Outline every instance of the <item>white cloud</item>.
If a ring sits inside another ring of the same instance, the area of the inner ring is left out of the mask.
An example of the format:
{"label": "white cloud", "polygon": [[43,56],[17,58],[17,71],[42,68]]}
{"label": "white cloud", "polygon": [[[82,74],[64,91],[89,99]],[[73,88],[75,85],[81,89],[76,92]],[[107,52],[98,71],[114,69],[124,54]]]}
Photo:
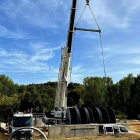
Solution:
{"label": "white cloud", "polygon": [[3,37],[15,39],[25,39],[23,40],[30,39],[34,39],[34,37],[30,36],[28,33],[23,31],[18,28],[17,27],[16,31],[9,30],[3,26],[0,25],[0,36]]}
{"label": "white cloud", "polygon": [[84,65],[76,65],[75,67],[74,65],[71,75],[71,81],[69,82],[73,81],[72,82],[82,83],[84,79],[84,78],[88,77],[92,77],[90,76],[94,77],[95,76],[104,77],[104,72],[103,67],[98,66],[92,67],[84,67]]}
{"label": "white cloud", "polygon": [[7,56],[7,53],[4,48],[0,48],[0,57],[3,56]]}
{"label": "white cloud", "polygon": [[[13,1],[5,1],[1,2],[0,10],[3,14],[2,18],[6,20],[6,22],[0,18],[1,22],[0,29],[0,36],[8,38],[17,39],[9,42],[8,46],[15,44],[20,44],[13,47],[16,48],[12,50],[2,47],[6,44],[1,44],[0,51],[0,71],[9,72],[17,72],[23,73],[27,72],[32,73],[41,72],[51,80],[56,78],[58,74],[58,68],[55,68],[57,64],[50,65],[48,61],[54,58],[53,64],[55,61],[55,51],[60,49],[60,47],[51,47],[55,45],[54,44],[43,42],[44,38],[56,41],[65,37],[62,34],[63,30],[68,31],[64,27],[69,24],[69,15],[72,1],[60,0],[41,0],[37,1],[31,0],[17,0]],[[140,2],[137,0],[130,1],[126,0],[123,0],[115,2],[108,0],[107,1],[101,0],[91,0],[90,3],[93,10],[95,16],[102,30],[105,30],[105,34],[107,34],[109,38],[107,40],[107,36],[103,36],[106,40],[107,43],[113,41],[113,36],[115,37],[119,34],[118,29],[122,29],[119,31],[133,31],[133,28],[130,28],[132,23],[135,23],[136,17],[134,19],[134,14],[139,14],[140,7]],[[118,67],[120,63],[123,64],[125,63],[137,65],[138,66],[140,64],[139,59],[134,55],[139,55],[140,53],[139,45],[134,43],[125,43],[126,40],[124,40],[123,44],[117,43],[107,45],[104,48],[104,54],[105,58],[108,63],[109,67],[114,67],[114,70],[107,70],[113,75],[113,71],[119,74],[126,76],[127,71],[123,70],[123,68],[120,68],[120,72],[116,67]],[[84,54],[77,56],[82,60],[81,56],[89,60],[101,62],[101,64],[94,64],[94,67],[88,66],[86,67],[85,61],[83,61],[82,65],[74,66],[72,76],[72,81],[81,83],[86,76],[104,76],[102,64],[101,50],[100,45],[92,43],[90,39],[99,39],[98,34],[94,35],[88,33],[80,34],[80,37],[88,39],[89,45],[94,44],[94,52],[89,46],[88,53],[84,52]],[[79,24],[84,28],[97,28],[95,24],[94,20],[91,14],[87,8]],[[82,10],[85,4],[85,0],[78,0],[77,19],[80,15]],[[30,35],[30,31],[33,34],[37,34],[41,41],[39,42],[34,42],[30,43],[29,39],[35,39]],[[56,31],[60,35],[56,40],[56,36],[51,36],[50,32]],[[84,43],[78,42],[78,47],[85,44]],[[15,28],[18,24],[20,28],[12,29],[13,25]],[[135,26],[135,31],[140,32],[136,28],[140,27]],[[23,30],[22,26],[25,29],[30,29],[27,31]],[[19,39],[24,39],[24,43]],[[122,34],[126,37],[127,37],[127,34]],[[17,49],[20,45],[24,47],[22,47]],[[27,51],[20,51],[20,49],[25,50]],[[81,48],[80,51],[83,51]],[[118,64],[117,66],[114,64]]]}
{"label": "white cloud", "polygon": [[122,70],[117,70],[116,72],[115,68],[112,72],[108,72],[108,75],[112,77],[112,75],[116,75],[114,76],[118,75],[122,75],[120,76],[125,77],[129,74],[132,73],[136,75],[138,72],[139,74],[140,68],[138,70],[138,68],[136,69],[132,68],[134,69],[128,68],[130,69],[122,69],[124,70],[120,69]]}
{"label": "white cloud", "polygon": [[60,47],[56,47],[52,48],[46,46],[50,45],[50,43],[38,42],[40,43],[31,43],[31,46],[34,51],[35,51],[35,55],[34,56],[33,55],[31,59],[33,62],[38,61],[46,61],[54,57],[55,56],[54,51],[56,50],[60,50]]}
{"label": "white cloud", "polygon": [[[96,18],[99,25],[103,30],[108,30],[108,28],[116,28],[123,29],[124,31],[128,29],[131,25],[131,19],[133,19],[132,15],[137,12],[140,8],[139,9],[140,3],[140,2],[136,0],[132,1],[124,0],[122,0],[122,3],[119,3],[118,1],[118,5],[111,5],[111,2],[109,1],[97,0],[99,1],[90,1],[90,5]],[[87,8],[81,19],[82,25],[85,26],[85,25],[89,27],[95,27],[95,22],[90,11],[89,9],[88,11],[88,6]],[[77,17],[79,17],[85,5],[85,1],[79,1],[78,5],[78,13]],[[125,2],[125,6],[124,4]]]}
{"label": "white cloud", "polygon": [[0,36],[4,36],[7,35],[8,31],[6,28],[0,25]]}
{"label": "white cloud", "polygon": [[31,58],[31,59],[34,63],[34,61],[40,61],[38,60],[42,61],[46,61],[54,57],[54,55],[53,51],[49,50],[45,53],[41,53],[36,55]]}
{"label": "white cloud", "polygon": [[126,8],[127,10],[127,12],[132,13],[133,13],[140,10],[139,5],[140,7],[140,1],[136,0],[130,1],[126,0],[122,0],[122,5],[121,6]]}
{"label": "white cloud", "polygon": [[9,70],[13,70],[15,72],[45,72],[50,70],[54,71],[53,70],[47,63],[48,60],[53,58],[55,54],[54,53],[53,49],[49,48],[48,50],[44,48],[41,49],[41,48],[33,54],[32,55],[29,53],[17,50],[8,50],[8,51],[1,47],[0,50],[0,56],[1,64],[5,66],[7,71],[12,72]]}
{"label": "white cloud", "polygon": [[[131,45],[132,44],[128,45],[130,44],[126,44],[122,45],[113,45],[106,48],[105,46],[104,51],[104,52],[113,56],[116,55],[120,54],[118,55],[136,54],[140,54],[140,47],[137,47],[140,45],[133,45],[135,44]],[[134,46],[136,47],[133,47]]]}
{"label": "white cloud", "polygon": [[[103,48],[104,54],[104,58],[106,59],[111,58],[115,57],[114,58],[118,55],[120,55],[119,58],[122,59],[130,59],[130,57],[128,58],[127,55],[133,55],[134,59],[136,54],[137,55],[140,54],[140,48],[138,44],[135,44],[131,45],[127,44],[121,45],[123,44],[114,45],[114,44],[112,45],[108,45],[108,46]],[[101,50],[101,48],[97,48],[99,49],[94,49],[94,51],[91,51],[83,54],[83,58],[86,59],[90,59],[95,60],[102,59]],[[98,54],[98,56],[95,55]]]}
{"label": "white cloud", "polygon": [[83,73],[84,73],[86,69],[84,69],[82,65],[75,65],[77,66],[73,66],[72,69],[72,74],[70,70],[69,81],[69,82],[73,82],[82,83],[84,77]]}
{"label": "white cloud", "polygon": [[140,64],[140,56],[138,57],[139,56],[134,56],[132,57],[130,58],[132,59],[128,59],[124,61],[124,63],[133,64],[135,64],[139,66]]}
{"label": "white cloud", "polygon": [[[42,0],[38,1],[26,0],[22,0],[18,1],[17,0],[13,1],[10,1],[2,3],[0,9],[10,18],[14,20],[21,20],[27,23],[38,26],[43,27],[54,28],[58,28],[58,24],[60,21],[60,17],[63,18],[62,13],[66,16],[68,15],[64,12],[66,12],[68,7],[66,6],[70,3],[69,2],[65,2],[65,0],[58,1],[56,0]],[[65,17],[61,23],[66,22],[64,22],[66,18]]]}

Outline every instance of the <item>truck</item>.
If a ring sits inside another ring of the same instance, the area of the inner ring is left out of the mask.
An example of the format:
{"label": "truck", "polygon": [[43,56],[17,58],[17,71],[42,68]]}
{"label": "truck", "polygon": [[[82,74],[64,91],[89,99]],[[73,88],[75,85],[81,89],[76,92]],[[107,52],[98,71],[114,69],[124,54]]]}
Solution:
{"label": "truck", "polygon": [[[20,128],[27,127],[31,127],[33,128],[33,115],[32,113],[28,113],[18,112],[14,114],[10,125],[9,126],[9,134],[10,134],[12,133]],[[33,137],[33,129],[20,129],[22,130],[20,130],[14,134],[12,138],[15,139],[13,138],[17,139],[21,139],[23,138],[32,139]]]}

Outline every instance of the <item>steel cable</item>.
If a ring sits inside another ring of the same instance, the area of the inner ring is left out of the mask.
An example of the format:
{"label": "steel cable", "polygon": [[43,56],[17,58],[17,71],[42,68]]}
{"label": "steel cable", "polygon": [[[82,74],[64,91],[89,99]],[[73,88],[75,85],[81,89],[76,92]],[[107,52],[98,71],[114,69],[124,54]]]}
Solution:
{"label": "steel cable", "polygon": [[[105,78],[107,80],[107,77],[106,76],[105,58],[104,57],[103,45],[102,45],[102,36],[101,36],[101,31],[97,21],[92,10],[89,4],[86,4],[83,10],[82,13],[80,16],[77,23],[76,23],[75,28],[78,24],[87,6],[88,5],[91,12],[91,13],[100,32],[99,32],[99,35],[100,35],[101,50],[102,50],[102,59],[103,59],[104,75],[105,75]],[[74,34],[74,42],[75,42],[75,34]],[[71,73],[72,73],[72,70],[71,70]],[[74,43],[73,44],[74,45]],[[72,59],[73,59],[73,58]],[[72,60],[73,61],[73,60]],[[72,64],[72,63],[71,63]]]}
{"label": "steel cable", "polygon": [[73,64],[73,58],[74,54],[73,56],[74,52],[75,42],[76,30],[74,33],[74,39],[72,47],[73,45],[72,50],[72,51],[71,64],[70,63],[71,67],[70,76],[70,80],[71,82],[71,77]]}
{"label": "steel cable", "polygon": [[[103,64],[104,68],[105,80],[106,78],[106,72],[105,63],[104,54],[102,42],[101,32],[99,33],[100,37],[100,40],[102,53]],[[100,30],[100,28],[95,17],[91,8],[90,5],[88,5],[94,19],[99,30]]]}
{"label": "steel cable", "polygon": [[86,4],[82,12],[82,13],[79,18],[75,26],[75,28],[78,24],[85,10],[87,5]]}
{"label": "steel cable", "polygon": [[100,35],[101,48],[102,52],[102,56],[104,69],[105,79],[106,77],[107,79],[106,74],[105,61],[104,57],[104,53],[102,44],[102,40],[101,33],[99,33]]}

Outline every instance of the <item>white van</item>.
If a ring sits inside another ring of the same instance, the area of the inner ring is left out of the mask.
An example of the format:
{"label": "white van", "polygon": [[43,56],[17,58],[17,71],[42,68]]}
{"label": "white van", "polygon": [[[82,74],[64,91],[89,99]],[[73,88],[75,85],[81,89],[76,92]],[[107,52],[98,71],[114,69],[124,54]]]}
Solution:
{"label": "white van", "polygon": [[130,131],[126,128],[126,127],[122,125],[112,124],[106,124],[104,125],[103,126],[104,134],[116,134],[114,133],[127,134],[134,133],[136,132]]}

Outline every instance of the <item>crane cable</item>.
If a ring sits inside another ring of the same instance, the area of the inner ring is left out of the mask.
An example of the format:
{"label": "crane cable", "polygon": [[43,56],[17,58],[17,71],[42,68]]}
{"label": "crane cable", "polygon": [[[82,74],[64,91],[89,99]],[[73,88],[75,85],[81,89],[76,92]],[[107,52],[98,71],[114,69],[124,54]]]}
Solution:
{"label": "crane cable", "polygon": [[75,42],[76,30],[74,33],[74,39],[72,47],[73,45],[72,49],[73,47],[72,52],[72,54],[70,67],[70,82],[71,80],[72,70],[73,62],[73,58],[74,50]]}
{"label": "crane cable", "polygon": [[[106,72],[105,62],[104,53],[103,49],[102,40],[101,32],[99,32],[100,38],[101,47],[102,53],[103,65],[104,69],[105,79],[107,79]],[[100,31],[101,31],[96,19],[91,8],[89,4],[88,5],[94,19],[97,26],[99,30]]]}
{"label": "crane cable", "polygon": [[[99,32],[99,35],[100,35],[101,50],[102,50],[102,59],[103,59],[104,75],[105,75],[105,78],[107,80],[107,75],[106,75],[105,58],[104,58],[104,50],[103,50],[103,45],[102,45],[102,36],[101,36],[101,31],[97,21],[93,13],[92,9],[91,8],[89,4],[89,1],[87,1],[87,4],[85,6],[76,24],[75,27],[77,27],[78,24],[86,8],[88,6],[95,21],[96,24],[100,32]],[[74,42],[75,42],[75,34],[74,34]],[[72,54],[72,61],[73,61],[73,54]],[[72,67],[71,67],[71,73],[72,73]],[[73,43],[73,47],[75,43]],[[71,62],[71,66],[73,62]],[[74,48],[73,48],[73,51],[74,51]],[[75,32],[76,33],[76,32]],[[73,53],[73,52],[72,52]],[[71,76],[70,77],[71,77]]]}
{"label": "crane cable", "polygon": [[100,35],[101,48],[102,52],[102,56],[104,69],[105,79],[107,80],[106,70],[105,63],[104,54],[102,42],[102,38],[101,33],[99,33]]}
{"label": "crane cable", "polygon": [[87,6],[86,4],[77,22],[75,26],[76,28],[78,24],[85,10]]}
{"label": "crane cable", "polygon": [[[72,71],[73,61],[73,55],[74,51],[75,41],[76,31],[74,31],[74,39],[72,47],[73,45],[72,49],[73,47],[72,54],[71,65],[70,63],[71,67],[70,65],[71,68],[70,71],[71,69],[70,74],[70,82],[71,80]],[[77,26],[85,10],[87,6],[87,4],[86,4],[82,12],[82,13],[79,18],[76,24],[75,23],[75,28]]]}

